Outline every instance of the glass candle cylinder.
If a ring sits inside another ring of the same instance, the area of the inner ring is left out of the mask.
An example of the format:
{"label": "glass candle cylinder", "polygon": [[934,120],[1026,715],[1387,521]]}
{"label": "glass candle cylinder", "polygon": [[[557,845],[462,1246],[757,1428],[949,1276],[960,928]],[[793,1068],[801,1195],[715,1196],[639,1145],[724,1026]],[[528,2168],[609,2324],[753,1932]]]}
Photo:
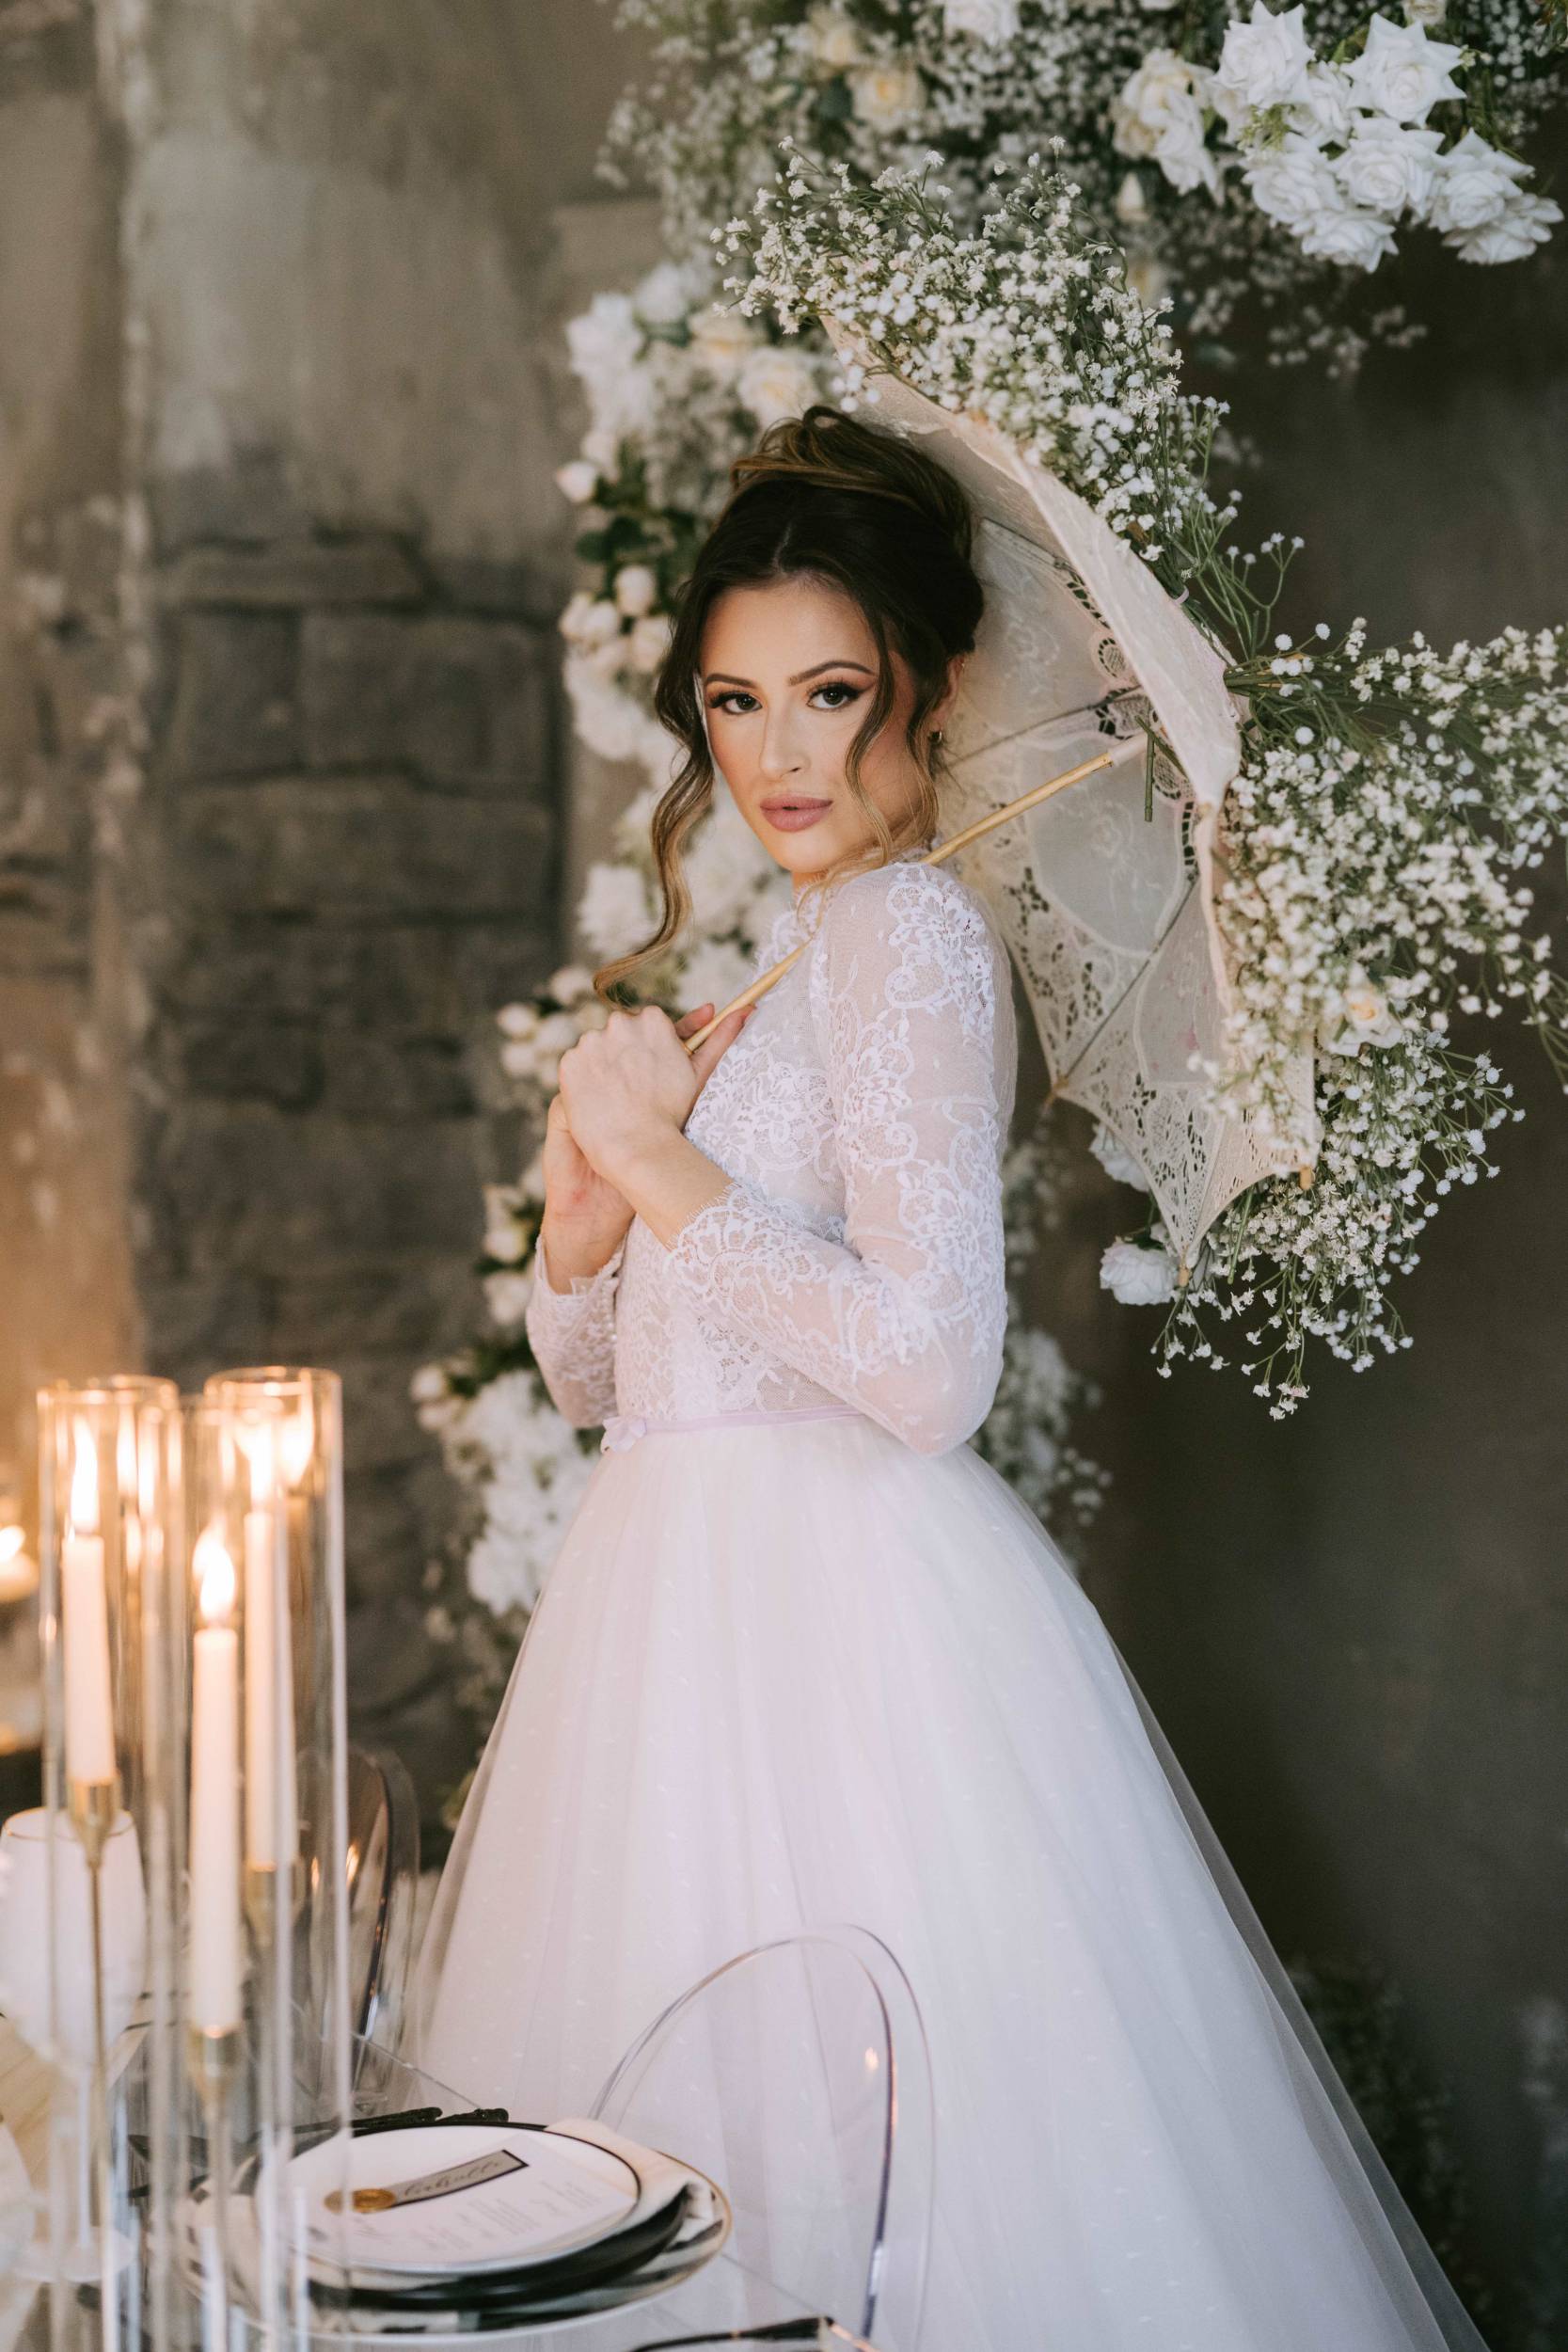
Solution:
{"label": "glass candle cylinder", "polygon": [[[128,1375],[78,1384],[57,1383],[40,1391],[40,1601],[43,1746],[41,1915],[37,1921],[47,1994],[40,2029],[60,2072],[51,2130],[51,2288],[74,2308],[89,2245],[104,2344],[145,2323],[135,2299],[144,2272],[154,2302],[161,2297],[179,2172],[170,2068],[178,1998],[182,1801],[177,1787],[182,1698],[182,1611],[169,1577],[182,1547],[181,1406],[172,1383]],[[136,2063],[117,2063],[115,2046],[125,2032],[137,2035]]]}
{"label": "glass candle cylinder", "polygon": [[221,1372],[206,1383],[204,1405],[222,1415],[261,1417],[267,1435],[242,1447],[244,1476],[236,1475],[223,1534],[236,1585],[242,1671],[238,1735],[243,1795],[238,1826],[253,1979],[250,2005],[261,2050],[256,2108],[260,2147],[254,2217],[267,2248],[259,2275],[282,2279],[271,2325],[309,2304],[303,2281],[290,2275],[291,2249],[305,2245],[304,2217],[290,2210],[290,2153],[304,2137],[341,2140],[346,2157],[354,2062],[349,1930],[341,1395],[338,1375],[323,1370],[276,1366]]}

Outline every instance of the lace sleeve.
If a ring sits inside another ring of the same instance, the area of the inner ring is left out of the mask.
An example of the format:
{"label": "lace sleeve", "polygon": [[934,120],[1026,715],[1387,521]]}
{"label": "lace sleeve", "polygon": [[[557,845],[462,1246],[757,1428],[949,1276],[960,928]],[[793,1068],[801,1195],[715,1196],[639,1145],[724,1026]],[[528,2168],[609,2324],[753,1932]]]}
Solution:
{"label": "lace sleeve", "polygon": [[973,893],[942,869],[901,864],[854,877],[832,897],[813,949],[809,981],[813,1017],[833,1103],[846,1206],[844,1243],[821,1238],[749,1180],[737,1179],[679,1229],[670,1248],[671,1272],[698,1314],[751,1338],[922,1452],[937,1454],[965,1441],[989,1412],[1000,1378],[1006,1305],[1000,1164],[1015,1074],[1012,1001],[1006,954]]}
{"label": "lace sleeve", "polygon": [[570,1291],[560,1294],[549,1286],[543,1236],[535,1247],[532,1284],[524,1321],[529,1343],[552,1401],[572,1427],[596,1427],[615,1409],[615,1293],[626,1243],[592,1276],[572,1276]]}

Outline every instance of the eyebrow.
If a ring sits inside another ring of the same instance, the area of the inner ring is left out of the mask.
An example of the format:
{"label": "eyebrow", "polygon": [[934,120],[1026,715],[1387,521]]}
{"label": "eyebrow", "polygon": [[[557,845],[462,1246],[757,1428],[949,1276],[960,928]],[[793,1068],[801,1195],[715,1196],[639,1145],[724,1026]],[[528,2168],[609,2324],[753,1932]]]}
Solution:
{"label": "eyebrow", "polygon": [[[856,670],[868,676],[874,675],[868,666],[852,660],[845,660],[825,661],[790,677],[786,683],[793,685],[803,683],[828,670],[838,669]],[[755,682],[734,675],[715,672],[705,675],[705,686],[721,681],[751,689]]]}

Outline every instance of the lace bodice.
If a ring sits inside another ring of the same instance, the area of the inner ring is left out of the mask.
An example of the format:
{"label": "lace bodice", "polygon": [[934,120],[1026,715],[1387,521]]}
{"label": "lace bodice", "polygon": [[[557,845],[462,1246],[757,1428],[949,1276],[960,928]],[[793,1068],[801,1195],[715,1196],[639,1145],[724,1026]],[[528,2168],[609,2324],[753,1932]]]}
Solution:
{"label": "lace bodice", "polygon": [[[611,1413],[678,1418],[849,1403],[919,1451],[936,1454],[966,1440],[988,1414],[1000,1375],[1006,1308],[1000,1164],[1016,1088],[1017,1045],[1007,953],[981,899],[950,867],[923,866],[918,848],[833,887],[805,953],[767,995],[706,1082],[684,1132],[732,1181],[665,1245],[639,1216],[606,1266],[560,1294],[550,1288],[540,1254],[527,1317],[528,1337],[554,1403],[574,1426],[594,1426]],[[807,918],[794,903],[782,909],[753,967],[764,971],[807,936]]]}

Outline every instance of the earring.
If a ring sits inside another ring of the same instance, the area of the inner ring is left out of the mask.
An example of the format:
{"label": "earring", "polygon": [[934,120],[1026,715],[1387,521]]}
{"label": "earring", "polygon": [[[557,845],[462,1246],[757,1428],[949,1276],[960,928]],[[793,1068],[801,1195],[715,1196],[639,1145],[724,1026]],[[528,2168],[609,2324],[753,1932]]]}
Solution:
{"label": "earring", "polygon": [[931,729],[929,736],[929,740],[932,746],[940,746],[943,739],[943,734],[941,728]]}

